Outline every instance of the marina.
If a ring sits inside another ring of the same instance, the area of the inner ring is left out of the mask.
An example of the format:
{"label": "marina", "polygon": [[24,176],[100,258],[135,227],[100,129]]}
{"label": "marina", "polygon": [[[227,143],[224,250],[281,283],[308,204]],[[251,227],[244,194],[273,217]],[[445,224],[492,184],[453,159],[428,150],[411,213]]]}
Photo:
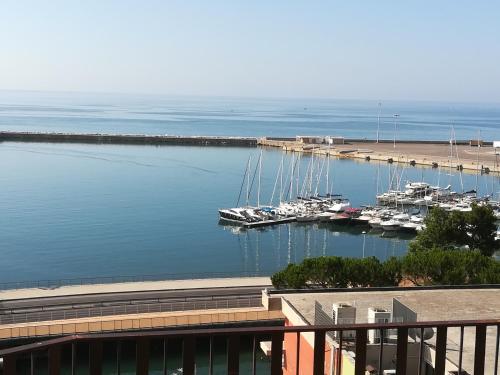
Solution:
{"label": "marina", "polygon": [[[495,106],[467,106],[453,121],[457,136],[459,163],[455,152],[450,160],[450,118],[447,105],[397,102],[384,104],[384,112],[401,112],[394,151],[392,118],[381,115],[379,144],[375,142],[377,127],[376,102],[321,100],[284,100],[149,98],[92,95],[25,93],[0,93],[0,167],[0,202],[3,252],[1,282],[97,278],[102,277],[136,279],[144,275],[166,275],[170,278],[205,277],[212,275],[269,275],[290,263],[321,255],[385,258],[404,254],[428,207],[438,204],[459,209],[468,209],[460,194],[475,190],[478,197],[489,197],[490,202],[498,200],[499,180],[491,164],[493,148],[488,142],[497,138],[500,113]],[[378,202],[376,197],[392,190],[404,193],[406,183],[425,183],[456,194],[450,202],[432,200],[409,205],[409,200],[425,198],[397,196],[397,204]],[[239,208],[261,211],[247,213],[260,217],[250,222],[220,220],[218,209]],[[296,135],[310,134],[312,138],[334,137],[334,144],[298,144]],[[268,143],[287,141],[302,151],[256,144],[264,137]],[[395,217],[403,224],[396,230],[377,228],[377,221],[391,221]],[[248,178],[242,178],[250,157],[252,161],[250,176],[251,194],[246,195]],[[485,142],[480,149],[466,142],[478,138],[478,129]],[[458,170],[458,164],[476,163],[479,155],[479,168]],[[422,157],[438,164],[435,168],[419,161]],[[261,154],[262,158],[261,174],[257,162]],[[344,209],[331,211],[335,205]],[[273,213],[271,208],[283,209]]]}
{"label": "marina", "polygon": [[[340,194],[333,194],[334,181],[330,178],[330,154],[323,155],[311,154],[305,173],[300,176],[300,155],[292,154],[286,162],[284,153],[281,159],[271,197],[268,205],[261,205],[262,152],[261,152],[251,179],[251,158],[248,159],[239,194],[237,205],[240,203],[243,190],[246,183],[246,205],[241,207],[219,209],[220,221],[249,228],[277,225],[290,222],[309,223],[319,222],[343,225],[360,225],[387,232],[401,231],[415,234],[425,228],[424,220],[428,211],[436,206],[448,211],[471,212],[474,205],[490,207],[495,217],[500,221],[500,194],[492,184],[490,193],[480,196],[478,192],[479,174],[477,174],[475,188],[469,191],[465,190],[462,169],[458,172],[459,192],[452,190],[451,180],[453,169],[447,171],[449,184],[444,187],[440,186],[442,170],[438,169],[438,184],[434,186],[423,181],[404,181],[406,167],[395,166],[389,170],[388,191],[378,194],[380,186],[380,168],[377,172],[376,189],[376,205],[372,206],[370,201],[358,208],[351,207],[351,202]],[[256,205],[252,206],[249,201],[256,176],[257,180]],[[273,205],[275,193],[279,196],[279,202]],[[284,170],[288,170],[288,174],[284,176]]]}

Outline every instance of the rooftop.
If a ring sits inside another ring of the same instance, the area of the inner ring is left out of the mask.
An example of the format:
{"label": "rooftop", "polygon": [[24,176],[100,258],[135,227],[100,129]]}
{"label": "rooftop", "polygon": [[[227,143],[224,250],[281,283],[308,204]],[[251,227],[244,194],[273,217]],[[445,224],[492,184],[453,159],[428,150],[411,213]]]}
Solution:
{"label": "rooftop", "polygon": [[[368,308],[375,308],[392,310],[392,303],[395,298],[417,314],[417,321],[442,321],[500,319],[500,288],[478,289],[464,289],[411,290],[381,291],[326,292],[279,294],[293,306],[298,313],[310,324],[314,324],[315,302],[319,302],[327,312],[333,304],[346,303],[356,306],[356,323],[368,323]],[[464,341],[463,368],[471,374],[473,368],[475,341],[475,330],[470,328],[465,328]],[[447,339],[447,357],[453,364],[458,364],[458,351],[460,343],[460,328],[449,328]],[[493,374],[494,359],[497,334],[496,328],[489,328],[487,332],[486,351],[486,373]],[[429,340],[428,344],[433,345],[433,340]]]}

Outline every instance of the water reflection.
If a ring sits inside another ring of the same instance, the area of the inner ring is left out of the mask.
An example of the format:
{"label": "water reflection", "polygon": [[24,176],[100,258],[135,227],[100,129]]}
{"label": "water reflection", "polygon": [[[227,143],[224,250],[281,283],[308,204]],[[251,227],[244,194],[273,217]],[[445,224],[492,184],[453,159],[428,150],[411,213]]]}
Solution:
{"label": "water reflection", "polygon": [[392,256],[402,256],[406,251],[408,243],[415,236],[409,233],[395,232],[385,232],[358,225],[339,225],[328,223],[290,223],[277,226],[249,229],[220,222],[219,225],[225,230],[233,234],[237,239],[241,253],[242,268],[247,273],[255,272],[264,274],[273,272],[284,267],[288,264],[299,262],[306,258],[333,255],[338,256],[361,257],[375,256],[382,261]]}

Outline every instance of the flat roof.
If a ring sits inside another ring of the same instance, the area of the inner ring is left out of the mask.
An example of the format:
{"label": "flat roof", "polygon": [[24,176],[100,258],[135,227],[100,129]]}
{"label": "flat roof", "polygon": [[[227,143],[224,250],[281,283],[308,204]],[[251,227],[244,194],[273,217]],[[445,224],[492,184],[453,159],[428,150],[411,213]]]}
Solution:
{"label": "flat roof", "polygon": [[[417,321],[477,320],[488,319],[500,319],[500,288],[482,289],[469,289],[453,289],[382,291],[338,292],[326,292],[277,294],[290,303],[307,322],[314,325],[315,302],[319,302],[327,312],[331,309],[333,303],[347,303],[356,305],[356,323],[367,323],[368,317],[368,309],[372,307],[392,310],[393,297],[417,313]],[[475,335],[475,328],[466,328],[464,336],[463,369],[472,374],[473,370]],[[496,327],[489,327],[487,331],[486,354],[486,366],[485,373],[493,373],[494,360],[497,331]],[[460,341],[460,328],[449,328],[447,340],[447,357],[453,363],[458,364],[458,352]]]}

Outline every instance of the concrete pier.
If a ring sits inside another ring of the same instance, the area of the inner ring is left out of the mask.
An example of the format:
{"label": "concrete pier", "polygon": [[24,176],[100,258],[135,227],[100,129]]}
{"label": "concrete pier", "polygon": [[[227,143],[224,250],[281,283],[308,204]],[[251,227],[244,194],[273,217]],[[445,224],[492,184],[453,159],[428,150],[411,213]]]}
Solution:
{"label": "concrete pier", "polygon": [[402,163],[414,166],[418,165],[446,169],[452,169],[472,173],[482,173],[500,175],[500,150],[493,148],[492,142],[481,142],[481,148],[471,144],[475,141],[458,140],[454,143],[452,156],[449,141],[430,140],[398,140],[394,146],[393,140],[383,140],[377,141],[365,139],[348,139],[340,138],[343,143],[331,145],[302,143],[293,138],[267,137],[260,138],[250,137],[187,136],[160,135],[118,134],[85,134],[61,133],[8,132],[0,132],[0,142],[41,142],[64,143],[119,144],[142,145],[183,145],[206,146],[247,147],[277,147],[289,152],[313,153],[319,155],[329,155],[340,158],[360,159],[368,162],[373,161],[392,163]]}
{"label": "concrete pier", "polygon": [[343,144],[326,145],[322,144],[308,144],[287,139],[274,139],[261,138],[258,142],[259,146],[278,147],[285,151],[306,153],[318,155],[328,155],[339,158],[345,158],[363,160],[368,162],[377,161],[388,163],[401,163],[413,166],[421,165],[436,168],[459,170],[463,172],[500,175],[500,157],[491,142],[483,142],[482,147],[471,146],[469,141],[457,141],[453,146],[453,153],[451,150],[450,143],[445,141],[397,141],[395,145],[393,141],[385,140],[378,142],[371,140],[359,140],[345,139]]}

